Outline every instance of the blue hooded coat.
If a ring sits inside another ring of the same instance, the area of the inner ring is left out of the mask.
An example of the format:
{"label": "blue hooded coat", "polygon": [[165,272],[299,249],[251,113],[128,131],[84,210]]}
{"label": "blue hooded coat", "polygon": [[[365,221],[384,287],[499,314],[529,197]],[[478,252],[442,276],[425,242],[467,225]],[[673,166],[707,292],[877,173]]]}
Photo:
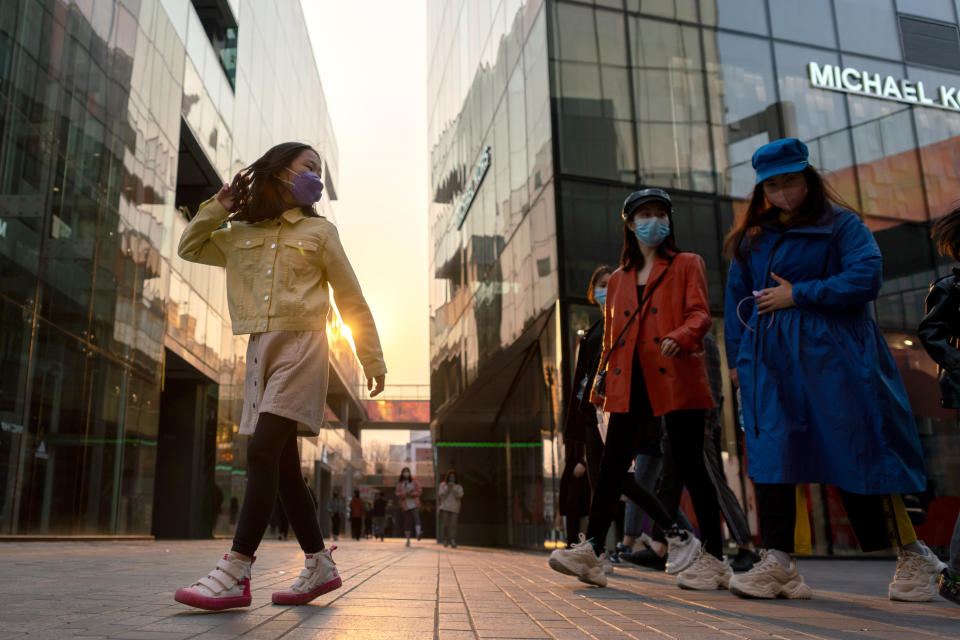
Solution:
{"label": "blue hooded coat", "polygon": [[[926,487],[926,474],[917,430],[904,385],[886,343],[869,306],[877,296],[882,282],[882,256],[872,233],[854,213],[831,206],[818,223],[784,230],[768,224],[744,247],[745,262],[731,261],[725,299],[725,344],[728,362],[735,363],[739,378],[750,476],[758,483],[826,483],[860,495],[920,492]],[[776,286],[770,272],[792,283],[795,307],[758,317],[752,298],[753,291]]]}

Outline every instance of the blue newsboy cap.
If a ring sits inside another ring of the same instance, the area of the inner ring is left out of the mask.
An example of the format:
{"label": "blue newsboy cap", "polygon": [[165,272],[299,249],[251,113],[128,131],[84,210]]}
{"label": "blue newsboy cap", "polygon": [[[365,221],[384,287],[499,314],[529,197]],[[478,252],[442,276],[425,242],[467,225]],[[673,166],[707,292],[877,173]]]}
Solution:
{"label": "blue newsboy cap", "polygon": [[808,147],[801,141],[795,138],[784,138],[769,143],[759,148],[752,157],[752,165],[756,172],[756,183],[758,184],[770,177],[787,173],[802,172],[808,165],[808,158],[809,154]]}

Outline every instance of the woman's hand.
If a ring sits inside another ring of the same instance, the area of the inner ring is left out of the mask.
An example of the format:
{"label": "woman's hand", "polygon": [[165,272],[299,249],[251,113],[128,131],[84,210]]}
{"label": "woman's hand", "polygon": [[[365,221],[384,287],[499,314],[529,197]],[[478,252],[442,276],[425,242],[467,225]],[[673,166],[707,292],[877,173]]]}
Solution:
{"label": "woman's hand", "polygon": [[732,383],[735,388],[739,388],[739,383],[738,372],[736,368],[730,368],[729,371],[729,376]]}
{"label": "woman's hand", "polygon": [[579,478],[583,477],[586,471],[586,467],[582,462],[578,462],[573,469],[572,473],[575,478]]}
{"label": "woman's hand", "polygon": [[225,183],[223,185],[216,195],[216,197],[219,202],[227,211],[231,210],[235,203],[235,199],[231,188],[229,184]]}
{"label": "woman's hand", "polygon": [[[385,385],[385,375],[380,375],[373,378],[367,378],[367,387],[370,392],[371,390],[370,396],[374,397],[383,392]],[[374,382],[376,386],[374,389]]]}
{"label": "woman's hand", "polygon": [[795,306],[792,293],[792,284],[788,281],[771,272],[771,277],[778,283],[778,286],[761,290],[756,298],[756,304],[759,315],[764,315],[779,310],[790,308]]}
{"label": "woman's hand", "polygon": [[663,338],[660,343],[660,347],[662,355],[668,358],[674,358],[681,354],[681,349],[677,342],[671,338]]}

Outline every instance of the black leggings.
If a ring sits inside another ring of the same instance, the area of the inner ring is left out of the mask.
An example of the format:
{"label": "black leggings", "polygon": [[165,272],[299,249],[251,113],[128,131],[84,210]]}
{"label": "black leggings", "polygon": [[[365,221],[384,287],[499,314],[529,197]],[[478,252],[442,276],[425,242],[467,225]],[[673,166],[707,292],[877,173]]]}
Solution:
{"label": "black leggings", "polygon": [[[597,553],[604,552],[606,535],[621,493],[636,503],[662,528],[669,529],[675,521],[655,495],[637,484],[632,473],[627,473],[631,463],[639,452],[649,453],[655,445],[659,451],[660,432],[659,419],[653,417],[639,359],[635,352],[633,360],[629,413],[611,414],[605,445],[599,471],[599,477],[591,505],[590,518],[587,537],[592,539]],[[664,420],[678,474],[691,495],[706,550],[717,558],[723,557],[719,507],[715,490],[706,469],[703,457],[703,443],[705,410],[682,410],[666,414]]]}
{"label": "black leggings", "polygon": [[[626,413],[612,413],[609,419],[606,438],[595,476],[591,475],[593,489],[587,534],[587,538],[592,540],[597,554],[603,552],[608,529],[618,510],[621,495],[625,495],[643,509],[656,523],[665,528],[672,526],[673,521],[654,494],[638,484],[628,469],[639,451],[658,456],[660,448],[660,419],[653,417],[639,359],[635,352],[633,362],[633,376],[631,382],[630,412]],[[588,464],[591,462],[588,450]]]}
{"label": "black leggings", "polygon": [[268,413],[261,413],[247,449],[248,482],[232,548],[237,553],[253,556],[266,530],[278,491],[281,502],[300,545],[305,553],[310,554],[325,549],[313,500],[300,472],[300,461],[297,446],[297,421]]}

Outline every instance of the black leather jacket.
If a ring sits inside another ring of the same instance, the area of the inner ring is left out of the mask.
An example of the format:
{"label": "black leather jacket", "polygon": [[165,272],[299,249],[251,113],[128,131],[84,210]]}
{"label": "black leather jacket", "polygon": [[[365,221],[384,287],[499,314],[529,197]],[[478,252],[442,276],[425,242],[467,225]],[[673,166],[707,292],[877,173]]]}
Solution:
{"label": "black leather jacket", "polygon": [[925,305],[925,315],[918,328],[918,335],[923,345],[933,360],[939,365],[940,371],[938,379],[941,391],[941,406],[950,409],[960,409],[960,267],[954,267],[952,275],[939,279],[932,284]]}

